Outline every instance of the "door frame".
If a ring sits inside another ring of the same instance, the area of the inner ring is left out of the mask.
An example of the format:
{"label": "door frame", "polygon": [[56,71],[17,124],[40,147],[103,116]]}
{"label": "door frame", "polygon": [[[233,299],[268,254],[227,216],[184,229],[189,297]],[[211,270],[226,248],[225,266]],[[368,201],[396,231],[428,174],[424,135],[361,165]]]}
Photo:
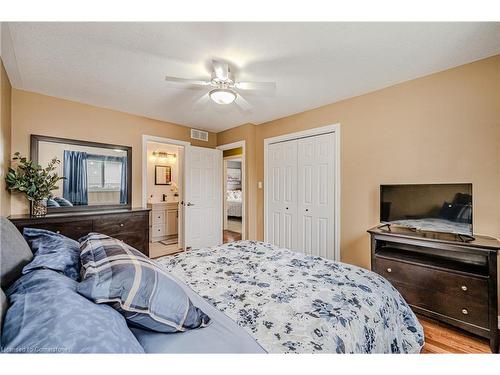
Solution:
{"label": "door frame", "polygon": [[[243,198],[242,207],[242,240],[247,240],[247,219],[246,215],[247,209],[247,191],[246,186],[247,182],[246,167],[246,143],[245,139],[240,141],[234,142],[227,144],[217,146],[216,148],[222,151],[242,147],[242,153],[241,157],[242,163],[242,194]],[[224,216],[225,215],[225,195],[226,193],[223,188],[223,208],[222,206]],[[224,175],[225,175],[224,164],[223,167],[222,180],[221,182],[223,187],[225,186]],[[224,217],[223,215],[223,225],[224,223]],[[223,158],[223,164],[224,162],[224,156]]]}
{"label": "door frame", "polygon": [[334,200],[335,204],[334,223],[329,229],[334,231],[334,255],[335,261],[340,261],[340,212],[341,196],[340,191],[341,187],[340,158],[341,154],[340,149],[340,131],[341,125],[339,123],[329,125],[315,128],[264,139],[264,226],[264,241],[269,242],[268,231],[267,225],[269,220],[268,215],[268,210],[269,206],[268,202],[269,194],[267,181],[269,181],[268,160],[268,151],[269,145],[281,142],[283,142],[330,133],[335,133],[335,151],[334,155],[335,159],[334,165],[335,167]]}
{"label": "door frame", "polygon": [[[142,134],[142,195],[141,199],[143,208],[147,208],[147,166],[148,162],[147,151],[147,146],[148,142],[152,142],[164,144],[175,145],[184,147],[182,160],[178,167],[182,170],[181,176],[182,180],[181,198],[184,199],[185,193],[185,174],[186,152],[187,147],[191,146],[190,142],[168,138]],[[181,203],[179,206],[179,217],[178,240],[179,248],[184,248],[185,230],[185,222],[184,207]]]}

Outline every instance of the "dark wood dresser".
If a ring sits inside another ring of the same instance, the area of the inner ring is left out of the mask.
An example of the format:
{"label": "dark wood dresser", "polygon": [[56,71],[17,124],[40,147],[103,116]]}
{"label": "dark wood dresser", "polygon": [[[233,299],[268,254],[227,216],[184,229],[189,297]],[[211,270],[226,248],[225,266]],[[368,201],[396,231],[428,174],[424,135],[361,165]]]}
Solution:
{"label": "dark wood dresser", "polygon": [[81,237],[86,235],[90,232],[96,232],[108,235],[121,240],[140,251],[147,256],[149,256],[149,209],[138,208],[136,209],[124,209],[100,211],[86,211],[62,213],[53,213],[41,218],[33,218],[28,215],[20,215],[8,217],[22,233],[24,228],[28,227],[45,229],[62,234],[70,238],[77,240]]}
{"label": "dark wood dresser", "polygon": [[384,229],[377,227],[369,230],[371,237],[371,258],[372,270],[390,281],[412,308],[415,313],[427,316],[489,339],[492,352],[499,352],[497,265],[497,253],[500,249],[499,240],[477,235],[473,241],[463,242],[456,235],[413,231],[405,228],[396,228]]}

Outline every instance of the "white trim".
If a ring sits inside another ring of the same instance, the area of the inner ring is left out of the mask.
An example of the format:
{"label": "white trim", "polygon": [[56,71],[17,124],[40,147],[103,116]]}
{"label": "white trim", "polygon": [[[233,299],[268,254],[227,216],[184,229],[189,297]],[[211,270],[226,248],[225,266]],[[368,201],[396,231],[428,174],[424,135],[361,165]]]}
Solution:
{"label": "white trim", "polygon": [[[247,239],[247,232],[246,225],[247,227],[246,209],[248,197],[247,196],[247,191],[246,187],[247,183],[246,166],[246,141],[244,140],[218,146],[216,148],[222,151],[242,147],[242,157],[241,155],[242,163],[242,178],[244,179],[242,182],[242,194],[243,198],[242,209],[242,240]],[[225,191],[223,191],[223,202],[225,201]],[[224,223],[222,223],[222,228],[224,228]],[[225,205],[223,203],[223,210]],[[223,211],[223,215],[226,213]],[[224,172],[221,174],[224,175]]]}
{"label": "white trim", "polygon": [[268,178],[268,148],[270,144],[281,142],[329,133],[335,133],[335,191],[334,196],[335,202],[334,225],[334,231],[335,243],[334,256],[336,261],[340,261],[340,212],[341,196],[340,191],[341,187],[340,158],[341,154],[340,149],[341,143],[340,139],[341,135],[340,128],[340,123],[319,127],[297,132],[264,139],[264,240],[268,242],[267,220],[268,214],[267,212],[268,208],[267,200],[268,196],[267,184]]}

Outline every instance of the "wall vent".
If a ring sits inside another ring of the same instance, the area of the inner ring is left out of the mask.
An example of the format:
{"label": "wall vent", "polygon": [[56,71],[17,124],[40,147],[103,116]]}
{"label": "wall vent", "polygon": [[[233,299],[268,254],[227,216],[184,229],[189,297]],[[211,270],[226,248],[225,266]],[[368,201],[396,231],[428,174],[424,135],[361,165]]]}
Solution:
{"label": "wall vent", "polygon": [[195,129],[191,129],[191,138],[194,139],[208,142],[208,132],[200,130]]}

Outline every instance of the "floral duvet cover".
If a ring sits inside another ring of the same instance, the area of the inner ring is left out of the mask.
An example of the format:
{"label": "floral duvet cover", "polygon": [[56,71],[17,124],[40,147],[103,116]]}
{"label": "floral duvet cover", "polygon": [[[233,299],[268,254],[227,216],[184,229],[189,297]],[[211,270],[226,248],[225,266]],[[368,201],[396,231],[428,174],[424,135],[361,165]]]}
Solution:
{"label": "floral duvet cover", "polygon": [[210,248],[192,250],[157,260],[168,270],[250,333],[267,352],[274,353],[294,352],[301,353],[419,353],[424,343],[423,330],[414,314],[396,289],[384,278],[363,268],[291,251],[265,243],[253,241],[240,241]]}

